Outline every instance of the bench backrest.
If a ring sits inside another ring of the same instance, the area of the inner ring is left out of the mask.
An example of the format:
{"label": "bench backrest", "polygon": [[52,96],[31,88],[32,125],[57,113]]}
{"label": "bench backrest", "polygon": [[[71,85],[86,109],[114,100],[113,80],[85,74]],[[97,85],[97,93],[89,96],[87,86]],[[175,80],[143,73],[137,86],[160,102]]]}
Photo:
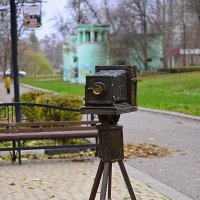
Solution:
{"label": "bench backrest", "polygon": [[96,130],[96,124],[99,122],[97,121],[54,121],[50,122],[20,122],[4,123],[0,123],[0,133],[15,133],[36,132],[45,132],[58,131],[77,130]]}

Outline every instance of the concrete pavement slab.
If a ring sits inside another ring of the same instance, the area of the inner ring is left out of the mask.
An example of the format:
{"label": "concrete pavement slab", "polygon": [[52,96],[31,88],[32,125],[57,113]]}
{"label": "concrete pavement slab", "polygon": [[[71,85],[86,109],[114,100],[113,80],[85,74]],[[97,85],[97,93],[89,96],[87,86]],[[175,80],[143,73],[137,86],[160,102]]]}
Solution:
{"label": "concrete pavement slab", "polygon": [[[62,200],[88,200],[96,173],[99,161],[98,158],[73,158],[69,159],[31,160],[24,160],[22,165],[12,164],[10,162],[0,161],[0,189],[1,187],[0,199],[5,200],[43,200],[47,199]],[[159,188],[153,189],[147,180],[140,181],[139,172],[134,170],[130,165],[126,165],[127,170],[132,185],[137,198],[137,200],[170,200],[168,199],[177,200],[189,200],[191,199],[179,193],[177,193],[176,198],[167,197],[166,192],[160,193]],[[121,200],[130,199],[129,195],[120,170],[116,162],[113,166],[112,189],[112,200]],[[101,186],[100,184],[96,199],[99,199]],[[171,188],[170,192],[175,193],[178,192]],[[135,176],[139,176],[136,179]]]}

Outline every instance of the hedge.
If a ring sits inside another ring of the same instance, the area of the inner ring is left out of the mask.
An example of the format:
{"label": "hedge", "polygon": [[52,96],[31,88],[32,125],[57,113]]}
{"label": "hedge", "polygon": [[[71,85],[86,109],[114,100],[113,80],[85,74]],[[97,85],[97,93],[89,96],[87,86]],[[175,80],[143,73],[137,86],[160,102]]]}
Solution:
{"label": "hedge", "polygon": [[200,67],[177,67],[175,68],[164,68],[158,69],[158,72],[161,73],[183,73],[187,72],[200,71]]}
{"label": "hedge", "polygon": [[[83,105],[83,98],[77,95],[61,94],[51,94],[43,92],[35,91],[28,91],[30,92],[23,93],[21,96],[21,102],[28,102],[41,104],[45,104],[57,106],[67,108],[80,109]],[[55,121],[76,120],[81,120],[82,116],[79,112],[75,112],[65,111],[56,110],[53,117]],[[42,120],[49,119],[51,118],[51,113],[50,113],[45,109],[47,108],[39,107],[34,107],[32,111],[33,112],[37,113],[38,118]],[[30,119],[32,122],[33,120]]]}

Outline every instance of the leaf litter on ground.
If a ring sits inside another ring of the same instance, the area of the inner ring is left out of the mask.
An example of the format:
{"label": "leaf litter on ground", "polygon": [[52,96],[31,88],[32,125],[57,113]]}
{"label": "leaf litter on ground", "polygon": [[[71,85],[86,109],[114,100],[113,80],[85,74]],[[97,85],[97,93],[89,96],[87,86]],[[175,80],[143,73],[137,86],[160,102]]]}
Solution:
{"label": "leaf litter on ground", "polygon": [[171,156],[173,153],[173,151],[164,147],[160,147],[157,145],[144,143],[142,144],[124,144],[124,154],[125,158],[135,158],[140,157],[149,158],[160,157]]}
{"label": "leaf litter on ground", "polygon": [[[141,157],[146,158],[162,157],[169,156],[173,155],[174,152],[171,150],[164,147],[161,147],[157,145],[153,144],[144,143],[142,144],[124,144],[124,156],[126,159],[133,158]],[[22,156],[22,159],[25,160],[46,159],[55,159],[70,158],[74,158],[76,162],[76,158],[90,157],[95,156],[95,152],[91,150],[89,150],[85,152],[81,151],[78,153],[67,153],[51,155],[41,154],[42,155],[30,154],[26,154]],[[10,160],[10,156],[4,156],[0,158],[2,161],[6,161]]]}

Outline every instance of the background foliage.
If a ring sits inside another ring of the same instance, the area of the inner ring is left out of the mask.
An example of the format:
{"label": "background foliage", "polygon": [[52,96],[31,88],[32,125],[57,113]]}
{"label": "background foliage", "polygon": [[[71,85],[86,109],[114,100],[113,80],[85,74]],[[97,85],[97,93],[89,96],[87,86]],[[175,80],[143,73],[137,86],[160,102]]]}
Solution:
{"label": "background foliage", "polygon": [[[41,104],[45,104],[57,106],[67,108],[80,109],[83,105],[83,101],[82,97],[76,95],[64,94],[51,94],[43,92],[37,91],[32,91],[24,93],[21,96],[21,102],[28,102]],[[56,121],[62,121],[69,120],[67,121],[74,120],[81,120],[82,116],[79,112],[72,112],[55,110],[55,112],[53,118]],[[52,118],[51,113],[50,114],[46,108],[40,107],[33,107],[32,110],[33,113],[37,113],[37,117],[42,120],[48,119]],[[29,119],[32,120],[34,119]]]}

